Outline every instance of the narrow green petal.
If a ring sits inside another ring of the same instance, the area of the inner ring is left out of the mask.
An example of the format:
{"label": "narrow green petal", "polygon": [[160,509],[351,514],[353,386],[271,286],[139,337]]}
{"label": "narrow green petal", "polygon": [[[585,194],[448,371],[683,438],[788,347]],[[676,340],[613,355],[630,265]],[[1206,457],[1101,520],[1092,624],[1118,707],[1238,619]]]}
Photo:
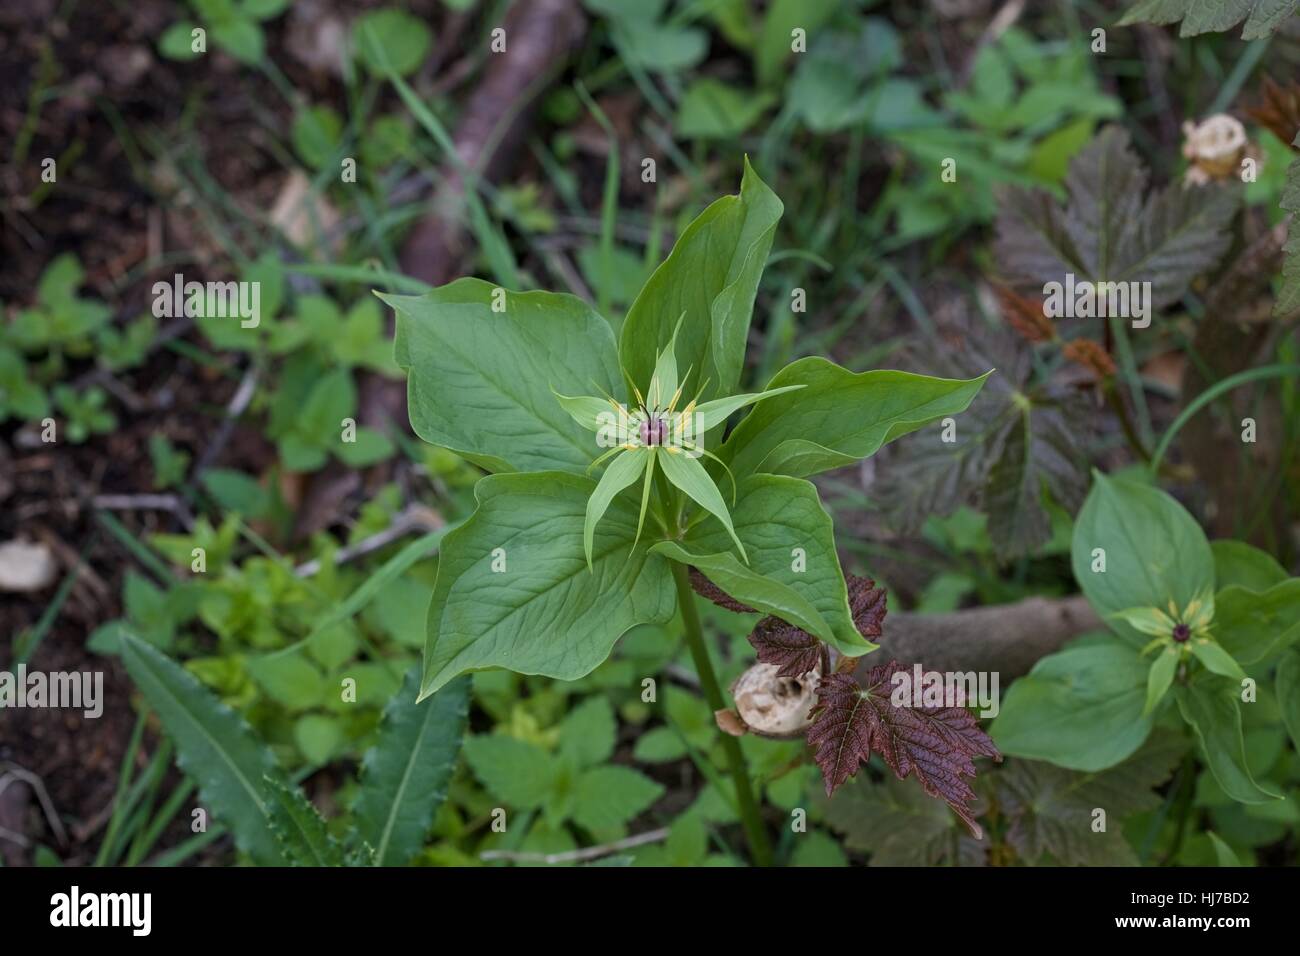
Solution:
{"label": "narrow green petal", "polygon": [[1213,673],[1223,676],[1240,680],[1246,676],[1240,665],[1221,645],[1209,640],[1193,640],[1191,644],[1191,651],[1204,666]]}
{"label": "narrow green petal", "polygon": [[1148,674],[1147,693],[1146,702],[1143,713],[1144,717],[1151,713],[1159,702],[1164,697],[1172,683],[1180,656],[1177,648],[1170,646],[1165,649],[1152,664]]}
{"label": "narrow green petal", "polygon": [[590,396],[565,396],[552,389],[552,393],[565,411],[582,427],[593,432],[599,431],[602,426],[612,423],[616,424],[620,413],[616,405],[607,399]]}
{"label": "narrow green petal", "polygon": [[734,412],[749,405],[785,392],[801,389],[807,386],[800,384],[798,385],[786,386],[759,393],[745,393],[706,402],[699,405],[694,409],[695,420],[693,424],[695,434],[700,435],[721,424]]}
{"label": "narrow green petal", "polygon": [[1135,607],[1112,613],[1109,617],[1121,619],[1142,633],[1150,635],[1167,637],[1171,635],[1176,623],[1172,618],[1156,607]]}
{"label": "narrow green petal", "polygon": [[602,476],[587,503],[584,526],[584,549],[589,571],[592,567],[592,553],[595,528],[616,495],[635,481],[646,467],[650,457],[640,450],[632,450],[613,459]]}
{"label": "narrow green petal", "polygon": [[675,353],[676,338],[685,312],[679,319],[669,342],[659,354],[648,392],[645,397],[651,410],[665,407],[678,388],[678,371]]}
{"label": "narrow green petal", "polygon": [[652,486],[657,448],[649,448],[647,453],[641,505],[636,534],[633,544],[634,550],[639,540],[646,513]]}
{"label": "narrow green petal", "polygon": [[668,480],[704,509],[718,518],[735,542],[743,559],[748,562],[745,550],[734,530],[729,511],[723,498],[712,479],[698,459],[692,458],[679,449],[667,445],[659,457],[660,464]]}

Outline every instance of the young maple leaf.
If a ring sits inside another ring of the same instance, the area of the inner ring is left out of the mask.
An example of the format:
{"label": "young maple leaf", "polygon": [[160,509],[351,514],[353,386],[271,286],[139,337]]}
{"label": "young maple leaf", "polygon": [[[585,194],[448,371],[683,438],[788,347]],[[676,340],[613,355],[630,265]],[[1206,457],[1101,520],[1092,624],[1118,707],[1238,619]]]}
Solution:
{"label": "young maple leaf", "polygon": [[[824,646],[817,638],[773,615],[761,619],[747,639],[755,649],[759,661],[778,667],[777,677],[797,678],[817,668],[821,661]],[[886,591],[875,587],[872,579],[849,575],[847,579],[849,604],[853,620],[860,633],[869,639],[881,636],[883,620],[886,612]]]}
{"label": "young maple leaf", "polygon": [[860,682],[848,675],[836,673],[822,683],[806,740],[815,748],[814,758],[822,772],[828,796],[849,779],[875,750],[900,780],[912,774],[926,793],[947,803],[977,839],[982,832],[968,806],[975,796],[967,780],[977,774],[971,757],[984,755],[1001,761],[1001,754],[973,716],[962,706],[919,707],[895,706],[891,700],[893,674],[908,670],[895,660],[869,669]]}

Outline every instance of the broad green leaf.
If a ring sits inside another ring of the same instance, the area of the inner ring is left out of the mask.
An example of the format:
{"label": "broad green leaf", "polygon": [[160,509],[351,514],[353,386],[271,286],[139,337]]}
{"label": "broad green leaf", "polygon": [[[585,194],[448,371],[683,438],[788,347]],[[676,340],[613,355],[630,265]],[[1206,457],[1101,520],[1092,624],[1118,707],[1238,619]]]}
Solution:
{"label": "broad green leaf", "polygon": [[676,133],[680,137],[690,139],[731,139],[739,136],[749,129],[776,100],[773,94],[735,86],[710,77],[702,77],[690,84],[682,98],[675,120]]}
{"label": "broad green leaf", "polygon": [[196,27],[195,23],[187,21],[178,21],[165,30],[159,40],[159,52],[166,58],[179,61],[187,61],[197,58],[200,54],[193,49],[193,37],[192,32]]}
{"label": "broad green leaf", "polygon": [[1288,576],[1284,568],[1268,553],[1243,542],[1230,539],[1221,539],[1210,542],[1215,564],[1216,589],[1221,590],[1235,584],[1253,591],[1264,591],[1286,580]]}
{"label": "broad green leaf", "polygon": [[614,500],[595,534],[591,569],[584,558],[582,541],[586,504],[596,484],[588,478],[552,473],[488,476],[475,486],[478,508],[465,524],[444,538],[428,625],[421,696],[425,698],[460,673],[500,665],[516,672],[573,680],[587,674],[606,658],[619,636],[636,624],[667,621],[675,611],[674,589],[666,560],[648,553],[646,540],[632,548],[637,516],[636,504],[624,497]]}
{"label": "broad green leaf", "polygon": [[730,538],[718,523],[709,519],[691,529],[682,541],[661,543],[655,549],[681,562],[695,565],[734,599],[787,621],[836,646],[845,655],[856,656],[874,649],[853,624],[843,573],[836,550],[832,520],[821,504],[816,488],[808,481],[784,476],[755,475],[739,483],[737,503],[731,514],[736,532],[746,547],[748,566],[739,564],[729,546]]}
{"label": "broad green leaf", "polygon": [[270,826],[286,859],[292,866],[335,867],[344,865],[342,849],[328,831],[324,819],[299,788],[266,776],[263,781],[270,810]]}
{"label": "broad green leaf", "polygon": [[727,505],[716,485],[698,458],[693,458],[678,448],[667,446],[657,457],[657,463],[670,483],[685,493],[689,498],[722,523],[740,551],[742,559],[748,560],[743,543],[736,534]]}
{"label": "broad green leaf", "polygon": [[1300,651],[1292,649],[1286,652],[1278,663],[1275,690],[1284,723],[1290,736],[1293,746],[1300,751]]}
{"label": "broad green leaf", "polygon": [[607,831],[620,827],[649,807],[665,792],[663,786],[635,770],[624,766],[612,765],[595,768],[584,772],[578,780],[572,816],[574,821],[589,831]]}
{"label": "broad green leaf", "polygon": [[791,31],[797,27],[805,30],[810,41],[815,31],[830,19],[841,6],[840,0],[774,0],[768,7],[762,23],[754,53],[755,68],[759,82],[765,86],[774,86],[780,78],[783,65],[792,55]]}
{"label": "broad green leaf", "polygon": [[534,471],[554,469],[580,473],[600,454],[594,437],[571,418],[552,393],[580,395],[602,391],[617,398],[624,393],[612,333],[607,322],[576,297],[545,292],[503,293],[505,312],[492,311],[493,294],[497,287],[478,279],[461,279],[421,296],[379,296],[398,312],[395,361],[409,371],[408,398],[412,428],[423,440],[448,448],[491,471]]}
{"label": "broad green leaf", "polygon": [[1093,607],[1119,635],[1136,643],[1145,643],[1145,637],[1130,624],[1111,615],[1137,607],[1154,607],[1167,610],[1171,599],[1180,611],[1199,595],[1214,588],[1214,558],[1201,527],[1175,499],[1157,488],[1095,473],[1093,486],[1076,520],[1072,544],[1072,560],[1074,576]]}
{"label": "broad green leaf", "polygon": [[1300,577],[1285,580],[1261,592],[1234,585],[1225,588],[1216,595],[1216,610],[1212,632],[1220,644],[1239,664],[1252,665],[1289,646],[1300,636]]}
{"label": "broad green leaf", "polygon": [[479,735],[466,738],[464,746],[467,762],[490,795],[506,802],[511,809],[519,810],[540,807],[551,791],[554,771],[552,758],[538,746],[503,735]]}
{"label": "broad green leaf", "polygon": [[1230,679],[1203,675],[1200,679],[1175,689],[1176,700],[1185,721],[1192,727],[1201,745],[1202,755],[1219,785],[1228,796],[1241,803],[1250,804],[1267,803],[1279,797],[1256,784],[1247,764],[1243,737],[1239,683]]}
{"label": "broad green leaf", "polygon": [[1151,715],[1143,715],[1148,671],[1136,650],[1110,638],[1070,648],[1041,659],[1028,675],[1013,682],[988,733],[1005,755],[1041,760],[1070,769],[1089,771],[1103,770],[1129,757],[1145,741],[1152,727]]}
{"label": "broad green leaf", "polygon": [[889,370],[853,373],[820,357],[805,357],[777,372],[767,387],[769,391],[796,384],[806,387],[760,403],[740,422],[722,447],[720,454],[738,476],[758,472],[804,477],[868,457],[888,442],[913,431],[934,420],[962,412],[982,386],[987,375],[966,381],[942,379]]}
{"label": "broad green leaf", "polygon": [[421,19],[399,9],[380,9],[370,11],[360,16],[353,25],[353,44],[360,61],[375,75],[384,76],[389,69],[403,76],[413,73],[424,61],[432,40],[430,31]]}
{"label": "broad green leaf", "polygon": [[586,767],[608,760],[616,747],[617,723],[609,698],[593,695],[568,713],[560,726],[559,751],[571,755],[577,766]]}
{"label": "broad green leaf", "polygon": [[408,672],[401,690],[386,706],[375,745],[365,755],[354,815],[359,834],[373,849],[375,866],[399,866],[407,864],[420,848],[437,811],[446,796],[467,721],[470,691],[468,677],[449,683],[430,698],[417,702],[420,679],[419,667]]}
{"label": "broad green leaf", "polygon": [[301,711],[315,706],[321,702],[326,687],[324,675],[310,662],[300,655],[265,656],[249,658],[248,671],[256,683],[270,698],[292,711]]}
{"label": "broad green leaf", "polygon": [[1152,664],[1148,673],[1146,702],[1143,711],[1143,716],[1148,716],[1155,710],[1156,706],[1164,697],[1172,683],[1180,657],[1180,651],[1174,646],[1167,646]]}
{"label": "broad green leaf", "polygon": [[694,397],[703,382],[709,383],[700,398],[729,395],[739,382],[756,291],[783,207],[776,195],[764,184],[746,161],[740,195],[722,197],[711,204],[682,232],[667,259],[653,273],[628,311],[619,344],[618,356],[633,383],[648,383],[661,348],[668,342],[680,317],[685,314],[676,351],[678,365],[692,369],[683,391]]}
{"label": "broad green leaf", "polygon": [[130,675],[176,745],[180,767],[198,783],[200,797],[214,818],[231,829],[238,847],[264,865],[283,864],[283,858],[269,824],[271,810],[264,789],[264,778],[285,782],[271,751],[255,737],[245,722],[184,669],[151,646],[128,633],[121,637],[121,655]]}
{"label": "broad green leaf", "polygon": [[652,466],[655,455],[652,451],[644,449],[620,451],[608,464],[586,505],[583,529],[583,547],[588,567],[591,568],[594,532],[601,519],[618,493],[641,478],[648,467]]}
{"label": "broad green leaf", "polygon": [[335,717],[323,714],[304,714],[294,723],[293,738],[299,750],[310,764],[319,766],[325,764],[334,757],[344,736],[339,720]]}
{"label": "broad green leaf", "polygon": [[237,60],[246,65],[255,65],[262,60],[265,50],[265,37],[259,25],[254,20],[238,18],[223,22],[212,24],[210,32],[213,41]]}

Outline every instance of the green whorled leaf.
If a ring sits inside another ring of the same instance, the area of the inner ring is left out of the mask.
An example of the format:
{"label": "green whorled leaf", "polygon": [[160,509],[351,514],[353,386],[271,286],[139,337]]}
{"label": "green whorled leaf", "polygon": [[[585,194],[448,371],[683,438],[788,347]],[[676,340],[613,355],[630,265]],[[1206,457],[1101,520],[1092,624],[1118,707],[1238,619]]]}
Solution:
{"label": "green whorled leaf", "polygon": [[1152,663],[1148,673],[1146,699],[1143,711],[1144,716],[1152,714],[1171,686],[1180,660],[1180,652],[1175,646],[1165,647]]}
{"label": "green whorled leaf", "polygon": [[[873,782],[862,774],[828,798],[817,792],[812,799],[823,806],[828,825],[844,836],[846,848],[870,853],[869,866],[939,866],[948,865],[981,866],[986,864],[987,843],[974,839],[943,801],[934,799],[910,781],[897,779],[890,775],[880,782]],[[972,809],[978,814],[983,813],[985,802],[978,798]]]}
{"label": "green whorled leaf", "polygon": [[587,770],[578,777],[573,807],[572,820],[587,830],[597,832],[609,831],[620,827],[645,810],[663,795],[664,787],[636,770],[623,766],[614,765],[597,767]]}
{"label": "green whorled leaf", "polygon": [[727,531],[740,553],[742,559],[749,562],[744,545],[736,533],[728,507],[716,485],[698,458],[693,458],[679,449],[669,446],[656,456],[657,463],[670,483],[685,493],[688,497],[720,522]]}
{"label": "green whorled leaf", "polygon": [[1253,591],[1234,584],[1216,594],[1213,634],[1225,651],[1241,665],[1255,664],[1288,647],[1300,637],[1300,579],[1295,578],[1285,580],[1263,591]]}
{"label": "green whorled leaf", "polygon": [[965,381],[941,379],[889,370],[854,373],[817,356],[795,361],[778,372],[768,385],[768,391],[795,384],[807,387],[758,404],[737,426],[721,448],[720,457],[729,463],[737,477],[759,472],[804,477],[868,457],[884,444],[940,418],[964,411],[989,375]]}
{"label": "green whorled leaf", "polygon": [[1227,227],[1240,203],[1240,190],[1233,186],[1186,187],[1178,182],[1145,196],[1146,171],[1130,147],[1127,134],[1116,125],[1105,128],[1071,163],[1066,181],[1070,201],[1064,210],[1044,194],[1010,190],[1002,197],[995,254],[1005,278],[1020,286],[1041,288],[1050,282],[1065,283],[1067,273],[1092,282],[1151,282],[1150,308],[1161,309],[1181,299],[1193,279],[1216,265],[1232,239]]}
{"label": "green whorled leaf", "polygon": [[1286,571],[1270,554],[1243,542],[1231,539],[1221,539],[1210,542],[1215,564],[1216,588],[1220,590],[1235,585],[1254,591],[1264,591],[1286,580],[1288,576]]}
{"label": "green whorled leaf", "polygon": [[1144,743],[1152,727],[1151,715],[1144,715],[1148,669],[1135,649],[1111,638],[1064,650],[1041,659],[1028,674],[1012,684],[988,733],[1004,755],[1046,761],[1071,770],[1094,771],[1109,768],[1131,756]]}
{"label": "green whorled leaf", "polygon": [[592,552],[595,530],[601,519],[618,493],[644,476],[647,468],[653,467],[656,452],[646,449],[635,449],[620,452],[610,461],[587,502],[584,518],[583,535],[584,553],[589,569],[592,563]]}
{"label": "green whorled leaf", "polygon": [[359,790],[353,809],[358,834],[373,848],[374,865],[399,866],[407,864],[421,846],[434,817],[446,794],[461,746],[469,709],[470,683],[467,677],[451,682],[427,699],[417,702],[421,673],[418,667],[408,672],[400,692],[388,703],[380,723],[377,742],[364,756]]}
{"label": "green whorled leaf", "polygon": [[[1288,315],[1300,309],[1300,229],[1288,227],[1288,239],[1284,247],[1284,258],[1281,278],[1273,311],[1276,316]],[[1281,207],[1293,215],[1292,223],[1300,209],[1300,159],[1294,159],[1288,167],[1286,181],[1280,203]]]}
{"label": "green whorled leaf", "polygon": [[1192,654],[1211,672],[1218,675],[1240,680],[1246,677],[1245,673],[1237,662],[1218,644],[1211,640],[1192,639],[1190,646]]}
{"label": "green whorled leaf", "polygon": [[835,546],[833,522],[821,504],[816,488],[807,480],[773,475],[755,475],[739,482],[737,503],[732,512],[733,524],[749,555],[748,568],[727,554],[729,538],[718,522],[709,519],[692,528],[681,542],[658,545],[655,550],[697,567],[732,599],[796,625],[835,647],[847,656],[859,656],[876,648],[855,627],[844,577]]}
{"label": "green whorled leaf", "polygon": [[127,633],[121,636],[121,656],[133,680],[176,745],[180,767],[198,783],[200,797],[215,818],[232,830],[237,846],[262,865],[283,865],[284,859],[269,823],[271,808],[264,786],[264,777],[281,783],[285,780],[270,750],[255,737],[247,724],[192,675],[149,644]]}
{"label": "green whorled leaf", "polygon": [[[1006,839],[1022,862],[1033,864],[1108,866],[1136,866],[1139,862],[1120,825],[1130,815],[1155,809],[1161,801],[1152,789],[1167,780],[1187,746],[1180,734],[1156,732],[1135,754],[1109,769],[1086,773],[1068,770],[1041,761],[1013,760],[994,776],[1000,812],[1009,820]],[[1094,812],[1098,807],[1106,811],[1107,828],[1101,832],[1093,830]]]}
{"label": "green whorled leaf", "polygon": [[467,762],[491,796],[505,801],[511,809],[520,810],[540,807],[550,795],[555,774],[555,761],[543,750],[534,744],[499,734],[466,737],[464,746]]}
{"label": "green whorled leaf", "polygon": [[638,507],[625,496],[614,500],[596,532],[590,569],[584,557],[582,540],[586,506],[596,484],[592,480],[558,472],[488,476],[474,488],[479,507],[467,522],[444,538],[428,622],[421,699],[462,673],[494,666],[571,681],[585,675],[605,660],[619,636],[636,624],[665,622],[675,611],[675,600],[670,568],[662,557],[648,553],[646,540],[633,547]]}
{"label": "green whorled leaf", "polygon": [[1187,37],[1209,32],[1219,32],[1229,30],[1245,19],[1242,38],[1248,40],[1260,39],[1277,30],[1300,6],[1300,0],[1222,0],[1218,2],[1206,2],[1202,0],[1142,0],[1129,9],[1120,22],[1124,25],[1141,22],[1169,24],[1181,21],[1180,36]]}
{"label": "green whorled leaf", "polygon": [[1292,649],[1287,651],[1277,665],[1275,690],[1284,723],[1287,729],[1294,747],[1300,751],[1300,651]]}
{"label": "green whorled leaf", "polygon": [[293,866],[326,867],[339,867],[344,865],[344,855],[341,847],[328,831],[325,820],[298,787],[291,787],[280,781],[267,777],[264,781],[270,811],[269,824],[279,843],[285,859]]}
{"label": "green whorled leaf", "polygon": [[600,452],[592,435],[570,417],[553,393],[581,395],[602,391],[616,398],[624,394],[612,332],[607,322],[576,297],[546,292],[504,293],[505,311],[496,313],[492,308],[495,285],[466,277],[420,296],[379,295],[398,313],[394,358],[408,373],[408,400],[412,429],[424,440],[450,449],[491,471],[535,471],[553,469],[581,473]]}
{"label": "green whorled leaf", "polygon": [[[1072,545],[1072,562],[1075,578],[1095,610],[1121,636],[1138,643],[1145,643],[1145,637],[1128,623],[1110,616],[1134,607],[1167,608],[1171,599],[1181,612],[1195,597],[1214,588],[1214,558],[1202,528],[1175,499],[1157,488],[1126,480],[1110,478],[1094,471],[1094,484],[1075,523]],[[1093,571],[1095,549],[1104,549],[1105,571]]]}
{"label": "green whorled leaf", "polygon": [[709,383],[701,398],[731,394],[739,380],[757,287],[783,210],[780,200],[761,180],[746,161],[740,194],[717,199],[681,233],[670,255],[652,275],[628,311],[619,343],[619,357],[631,380],[640,383],[650,380],[659,351],[670,337],[680,317],[684,314],[676,360],[693,371],[684,391],[695,395],[704,381]]}
{"label": "green whorled leaf", "polygon": [[1202,674],[1199,678],[1175,689],[1175,698],[1184,719],[1193,729],[1201,746],[1202,756],[1225,794],[1240,803],[1251,804],[1267,803],[1280,798],[1256,784],[1247,764],[1243,735],[1239,683],[1231,679]]}

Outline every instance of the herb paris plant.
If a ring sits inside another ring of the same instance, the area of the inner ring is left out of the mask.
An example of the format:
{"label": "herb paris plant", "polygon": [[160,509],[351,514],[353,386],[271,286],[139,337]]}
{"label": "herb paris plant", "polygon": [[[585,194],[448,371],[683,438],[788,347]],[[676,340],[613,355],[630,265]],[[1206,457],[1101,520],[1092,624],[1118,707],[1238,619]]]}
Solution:
{"label": "herb paris plant", "polygon": [[[724,706],[699,631],[685,570],[695,566],[739,602],[802,628],[852,658],[875,648],[856,629],[829,517],[807,477],[870,456],[887,442],[966,408],[988,375],[956,381],[893,371],[853,373],[819,357],[802,358],[778,372],[762,392],[736,394],[755,297],[783,205],[747,164],[739,195],[717,199],[683,231],[665,262],[653,273],[626,315],[617,346],[610,324],[577,297],[546,292],[511,292],[476,279],[461,279],[421,296],[380,296],[397,311],[396,359],[407,371],[411,423],[420,438],[458,453],[492,473],[476,485],[476,513],[445,538],[428,621],[421,698],[465,672],[494,667],[570,680],[588,674],[608,656],[620,635],[638,624],[666,621],[680,610],[710,705]],[[721,440],[728,416],[751,405],[753,409]]]}

